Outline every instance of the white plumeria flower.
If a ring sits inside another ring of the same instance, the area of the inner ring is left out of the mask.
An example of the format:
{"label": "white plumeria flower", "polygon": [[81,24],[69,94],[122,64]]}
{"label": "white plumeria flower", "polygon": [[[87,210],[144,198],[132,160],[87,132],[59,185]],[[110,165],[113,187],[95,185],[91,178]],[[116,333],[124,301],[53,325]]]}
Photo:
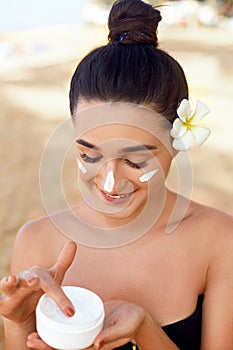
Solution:
{"label": "white plumeria flower", "polygon": [[210,134],[210,130],[203,126],[197,124],[210,110],[207,105],[202,102],[197,100],[195,109],[192,112],[189,101],[187,99],[183,99],[180,104],[177,110],[177,113],[179,117],[174,120],[172,130],[171,128],[170,135],[174,138],[173,143],[173,148],[177,150],[182,151],[190,150],[194,146],[194,139],[199,147],[206,141]]}

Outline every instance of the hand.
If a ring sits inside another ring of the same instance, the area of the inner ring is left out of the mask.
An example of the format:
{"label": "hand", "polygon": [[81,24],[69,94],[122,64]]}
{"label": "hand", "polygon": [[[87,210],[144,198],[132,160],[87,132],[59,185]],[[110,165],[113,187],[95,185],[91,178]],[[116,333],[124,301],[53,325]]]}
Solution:
{"label": "hand", "polygon": [[139,330],[143,324],[147,314],[145,310],[141,307],[135,304],[130,303],[122,301],[112,301],[105,303],[105,318],[103,330],[99,334],[96,338],[93,346],[91,349],[99,350],[101,347],[101,350],[110,350],[114,348],[119,347],[133,340],[136,336]]}
{"label": "hand", "polygon": [[0,297],[0,314],[7,319],[12,321],[18,324],[22,324],[32,317],[34,317],[34,312],[39,299],[44,292],[54,299],[54,300],[63,312],[68,316],[72,316],[74,313],[74,308],[72,304],[65,294],[60,286],[63,280],[65,273],[72,263],[76,252],[76,244],[73,242],[68,242],[65,246],[60,254],[56,263],[51,269],[45,269],[41,267],[35,266],[27,270],[22,271],[18,276],[9,276],[2,279],[1,284],[1,288],[3,293]]}
{"label": "hand", "polygon": [[[34,332],[30,334],[27,339],[27,343],[26,344],[28,348],[36,350],[56,350],[45,343],[39,336],[37,332]],[[91,347],[90,347],[85,350],[90,350],[93,348]]]}
{"label": "hand", "polygon": [[35,333],[32,333],[28,336],[26,345],[27,345],[28,348],[38,350],[57,350],[49,346],[44,342],[42,340],[39,336],[37,332],[33,332]]}
{"label": "hand", "polygon": [[[144,321],[146,313],[140,306],[122,301],[113,301],[105,303],[105,315],[104,328],[99,334],[94,341],[93,346],[89,347],[88,350],[99,350],[101,347],[101,350],[110,350],[123,345],[129,342],[134,339],[137,333]],[[54,350],[50,347],[41,340],[37,333],[31,333],[28,337],[27,346],[32,349],[41,350]]]}

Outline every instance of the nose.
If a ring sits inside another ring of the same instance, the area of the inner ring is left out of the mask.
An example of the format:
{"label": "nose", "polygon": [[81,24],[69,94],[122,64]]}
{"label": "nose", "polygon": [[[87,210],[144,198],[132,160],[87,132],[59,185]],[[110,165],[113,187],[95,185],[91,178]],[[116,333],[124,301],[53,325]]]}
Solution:
{"label": "nose", "polygon": [[104,189],[105,191],[111,193],[113,189],[115,184],[115,180],[113,170],[112,170],[108,172],[106,177],[104,185]]}
{"label": "nose", "polygon": [[124,173],[122,168],[120,164],[120,159],[112,159],[107,162],[101,167],[96,176],[96,183],[99,188],[104,191],[112,195],[116,195],[125,193],[129,193],[133,191],[134,190],[133,185],[130,180],[127,179],[127,174]]}
{"label": "nose", "polygon": [[106,192],[110,193],[114,193],[115,190],[116,192],[116,185],[118,180],[119,182],[118,165],[118,161],[119,160],[115,159],[109,161],[104,164],[98,172],[96,176],[96,181],[99,187]]}

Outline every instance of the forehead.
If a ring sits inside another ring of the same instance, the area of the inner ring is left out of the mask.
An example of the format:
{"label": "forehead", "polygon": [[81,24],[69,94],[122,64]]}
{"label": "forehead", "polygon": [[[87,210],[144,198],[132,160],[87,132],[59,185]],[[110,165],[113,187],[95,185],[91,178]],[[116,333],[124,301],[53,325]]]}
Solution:
{"label": "forehead", "polygon": [[136,127],[132,125],[128,125],[117,123],[108,125],[104,125],[92,128],[92,129],[85,132],[81,137],[81,139],[86,141],[94,145],[99,145],[100,147],[105,144],[106,146],[111,143],[112,146],[115,146],[120,148],[138,144],[147,145],[151,145],[160,143],[160,141],[150,133],[142,128]]}
{"label": "forehead", "polygon": [[99,144],[113,139],[130,140],[134,142],[142,144],[157,143],[168,144],[168,136],[170,128],[167,121],[159,114],[149,109],[139,105],[126,103],[90,103],[80,103],[74,117],[74,122],[76,137],[84,139],[92,143]]}

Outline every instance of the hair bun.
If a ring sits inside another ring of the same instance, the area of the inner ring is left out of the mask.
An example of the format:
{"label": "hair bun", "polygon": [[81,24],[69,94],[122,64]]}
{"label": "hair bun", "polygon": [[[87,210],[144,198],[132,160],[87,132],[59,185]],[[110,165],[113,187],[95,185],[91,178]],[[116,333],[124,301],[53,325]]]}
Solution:
{"label": "hair bun", "polygon": [[157,31],[158,24],[161,19],[160,11],[156,9],[151,5],[144,2],[140,0],[118,0],[114,2],[114,3],[110,12],[108,20],[109,33],[108,37],[109,41],[114,42],[120,42],[124,44],[145,44],[152,45],[156,47],[158,46]]}

